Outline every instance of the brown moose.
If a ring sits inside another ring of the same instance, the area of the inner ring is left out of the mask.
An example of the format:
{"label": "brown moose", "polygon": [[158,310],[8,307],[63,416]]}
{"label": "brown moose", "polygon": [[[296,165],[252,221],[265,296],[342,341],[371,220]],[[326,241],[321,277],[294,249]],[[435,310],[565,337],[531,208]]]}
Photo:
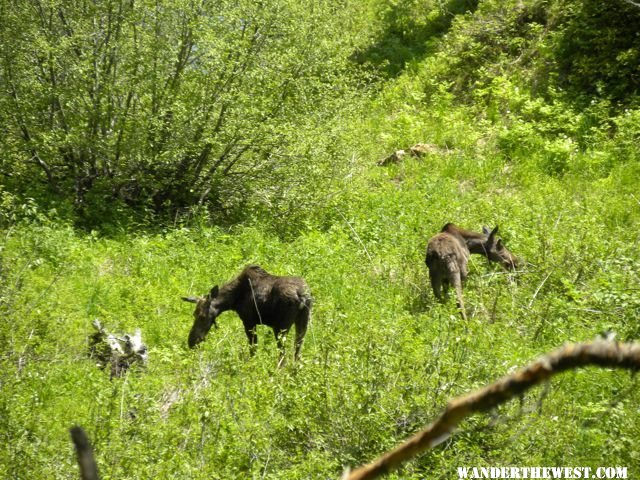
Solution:
{"label": "brown moose", "polygon": [[501,239],[495,238],[498,231],[497,225],[492,231],[483,226],[483,233],[478,233],[462,229],[453,224],[447,223],[440,232],[428,241],[425,263],[429,270],[430,279],[434,294],[440,301],[447,296],[450,284],[455,288],[457,303],[462,316],[466,321],[466,316],[462,292],[462,286],[467,276],[467,264],[470,254],[479,254],[485,256],[488,260],[499,263],[506,269],[514,271],[517,266],[518,260],[503,244]]}
{"label": "brown moose", "polygon": [[269,326],[273,329],[281,355],[280,362],[284,359],[283,337],[294,324],[296,332],[295,345],[295,360],[299,359],[301,348],[310,318],[312,299],[306,282],[301,277],[277,276],[269,274],[259,266],[252,265],[246,267],[235,279],[220,287],[214,286],[206,297],[182,297],[183,300],[196,304],[194,315],[194,322],[188,337],[188,344],[191,349],[204,340],[211,327],[217,326],[216,319],[220,314],[228,310],[236,311],[243,322],[245,331],[249,341],[251,354],[254,355],[257,342],[256,326],[261,324]]}

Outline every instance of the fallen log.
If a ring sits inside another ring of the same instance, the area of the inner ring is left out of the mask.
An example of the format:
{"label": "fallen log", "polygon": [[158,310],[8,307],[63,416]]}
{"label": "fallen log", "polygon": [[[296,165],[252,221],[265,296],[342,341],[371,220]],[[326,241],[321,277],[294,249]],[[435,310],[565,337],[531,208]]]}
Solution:
{"label": "fallen log", "polygon": [[111,378],[121,376],[134,364],[146,365],[148,358],[147,347],[142,341],[141,332],[138,328],[133,335],[128,334],[118,335],[107,332],[98,319],[94,319],[93,325],[96,330],[94,334],[89,337],[89,357],[95,360],[97,365],[101,368],[110,367],[111,374]]}
{"label": "fallen log", "polygon": [[415,158],[421,158],[428,154],[450,153],[450,149],[443,148],[433,144],[418,143],[406,149],[400,149],[395,151],[391,154],[377,162],[377,166],[385,166],[394,163],[400,162],[404,157],[408,155]]}

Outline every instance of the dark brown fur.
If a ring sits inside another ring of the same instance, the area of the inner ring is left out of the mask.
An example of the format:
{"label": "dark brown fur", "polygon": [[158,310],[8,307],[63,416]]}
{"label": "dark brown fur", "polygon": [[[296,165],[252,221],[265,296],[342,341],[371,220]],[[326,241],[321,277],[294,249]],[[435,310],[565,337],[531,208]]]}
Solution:
{"label": "dark brown fur", "polygon": [[470,254],[481,254],[491,261],[499,263],[506,269],[514,270],[517,266],[518,261],[496,236],[498,229],[497,225],[492,231],[483,226],[483,233],[478,233],[462,229],[453,224],[449,223],[442,228],[440,232],[428,241],[425,263],[429,269],[431,283],[435,296],[441,301],[447,296],[449,285],[453,286],[456,292],[457,303],[464,320],[466,315],[462,293],[462,287],[468,273],[467,265]]}
{"label": "dark brown fur", "polygon": [[276,276],[268,273],[258,266],[252,265],[247,267],[233,280],[219,288],[215,285],[206,297],[182,299],[196,304],[194,315],[194,323],[189,334],[188,341],[189,347],[193,348],[205,339],[208,332],[214,324],[217,328],[216,319],[223,311],[232,310],[237,312],[243,322],[252,355],[257,344],[256,326],[260,324],[269,326],[273,329],[281,354],[281,360],[285,353],[282,338],[294,324],[296,332],[295,347],[295,359],[299,359],[300,351],[309,321],[312,299],[306,282],[301,277]]}
{"label": "dark brown fur", "polygon": [[449,285],[454,286],[458,305],[462,316],[466,321],[466,316],[462,292],[462,285],[467,276],[467,264],[470,254],[469,250],[464,241],[461,237],[445,232],[441,232],[431,238],[428,244],[425,262],[429,270],[431,284],[435,295],[441,302],[448,294]]}
{"label": "dark brown fur", "polygon": [[518,260],[504,245],[501,239],[496,237],[498,229],[497,225],[492,231],[484,225],[482,234],[463,229],[451,223],[447,223],[440,231],[445,232],[463,239],[471,254],[476,254],[483,255],[491,261],[498,263],[508,270],[515,270],[518,265]]}

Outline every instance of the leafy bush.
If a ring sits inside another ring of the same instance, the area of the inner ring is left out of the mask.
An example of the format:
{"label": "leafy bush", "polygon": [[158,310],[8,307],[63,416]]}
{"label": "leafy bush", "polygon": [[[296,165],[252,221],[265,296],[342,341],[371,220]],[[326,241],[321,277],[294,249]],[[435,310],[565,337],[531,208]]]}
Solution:
{"label": "leafy bush", "polygon": [[238,221],[247,217],[247,211],[277,202],[281,198],[300,203],[311,192],[297,189],[303,177],[315,183],[334,177],[341,169],[330,157],[340,119],[350,119],[360,103],[359,76],[347,60],[354,46],[360,42],[357,28],[345,29],[355,18],[353,10],[333,1],[312,6],[284,0],[267,4],[248,2],[194,5],[187,1],[126,3],[111,1],[86,7],[59,0],[37,6],[15,1],[3,9],[0,110],[7,123],[0,140],[3,150],[3,174],[11,176],[11,193],[28,193],[44,205],[60,202],[73,204],[74,218],[82,227],[97,228],[104,223],[157,213],[165,223],[192,206],[208,205],[219,220]]}

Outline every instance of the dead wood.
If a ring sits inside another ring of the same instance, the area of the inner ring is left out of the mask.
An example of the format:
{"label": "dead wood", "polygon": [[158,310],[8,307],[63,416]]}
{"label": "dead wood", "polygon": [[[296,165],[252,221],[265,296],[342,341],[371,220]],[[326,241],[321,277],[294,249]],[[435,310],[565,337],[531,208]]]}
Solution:
{"label": "dead wood", "polygon": [[378,167],[379,166],[385,166],[389,164],[396,163],[397,163],[406,155],[406,151],[404,150],[396,150],[390,155],[384,158],[377,162]]}
{"label": "dead wood", "polygon": [[99,479],[97,467],[93,454],[91,445],[87,436],[83,429],[78,426],[76,426],[70,429],[71,437],[75,447],[82,480],[97,480]]}
{"label": "dead wood", "polygon": [[554,375],[568,370],[591,365],[608,368],[640,369],[640,343],[620,343],[612,341],[599,340],[592,343],[569,344],[539,359],[528,366],[510,375],[505,376],[491,385],[451,400],[443,412],[435,421],[403,443],[372,462],[353,471],[346,471],[342,480],[361,480],[377,478],[397,468],[406,461],[446,440],[461,421],[472,414],[489,410],[521,394],[530,388],[548,379]]}
{"label": "dead wood", "polygon": [[137,364],[145,366],[148,359],[148,350],[146,345],[142,341],[141,333],[140,329],[136,329],[135,334],[126,334],[118,335],[108,332],[101,324],[98,318],[92,322],[96,332],[89,336],[88,341],[89,345],[89,357],[95,360],[97,365],[103,369],[110,365],[111,374],[111,378],[123,376],[132,365]]}
{"label": "dead wood", "polygon": [[442,148],[434,144],[419,143],[405,149],[400,149],[393,152],[393,153],[377,162],[377,166],[385,166],[391,164],[400,162],[406,155],[416,158],[421,158],[429,154],[440,154],[451,152],[447,149]]}

